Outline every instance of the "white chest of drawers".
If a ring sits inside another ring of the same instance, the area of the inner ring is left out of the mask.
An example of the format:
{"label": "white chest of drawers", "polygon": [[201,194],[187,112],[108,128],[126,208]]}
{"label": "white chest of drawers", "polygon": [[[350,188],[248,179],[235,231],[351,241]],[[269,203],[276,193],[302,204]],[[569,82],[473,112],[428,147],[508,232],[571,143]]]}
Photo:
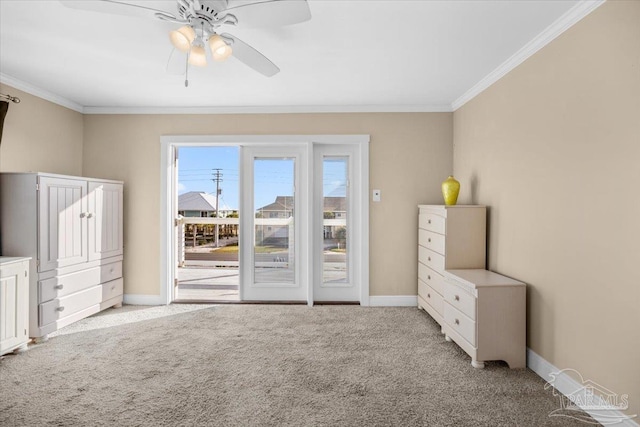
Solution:
{"label": "white chest of drawers", "polygon": [[445,269],[484,269],[486,257],[486,207],[473,205],[457,205],[453,206],[435,205],[419,205],[418,254],[418,306],[428,312],[439,324],[443,325],[444,315],[444,299],[445,295],[444,276]]}
{"label": "white chest of drawers", "polygon": [[503,360],[512,368],[526,368],[526,285],[516,280],[482,269],[454,270],[444,271],[444,320],[441,324],[447,340],[454,340],[472,359],[472,367],[483,368],[485,361]]}

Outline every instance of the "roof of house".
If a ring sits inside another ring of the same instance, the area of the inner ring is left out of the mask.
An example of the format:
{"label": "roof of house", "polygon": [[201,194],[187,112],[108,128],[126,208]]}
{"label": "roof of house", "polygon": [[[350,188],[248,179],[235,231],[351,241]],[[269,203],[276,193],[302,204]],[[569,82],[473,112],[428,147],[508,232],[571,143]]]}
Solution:
{"label": "roof of house", "polygon": [[[257,209],[260,211],[289,211],[294,209],[294,200],[293,196],[277,196],[275,202]],[[346,197],[324,197],[324,206],[323,211],[327,212],[346,211]]]}
{"label": "roof of house", "polygon": [[203,192],[192,191],[179,195],[178,206],[178,211],[202,211],[211,212],[216,211],[216,201],[214,196]]}
{"label": "roof of house", "polygon": [[293,210],[294,206],[294,196],[277,196],[275,201],[270,204],[257,209],[257,210],[262,211],[289,211]]}

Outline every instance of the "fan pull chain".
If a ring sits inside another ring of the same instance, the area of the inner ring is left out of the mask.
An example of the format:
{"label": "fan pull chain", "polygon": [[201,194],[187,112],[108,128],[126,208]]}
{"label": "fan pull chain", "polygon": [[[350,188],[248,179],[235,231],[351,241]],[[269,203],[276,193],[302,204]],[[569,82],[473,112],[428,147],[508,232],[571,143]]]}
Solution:
{"label": "fan pull chain", "polygon": [[188,63],[189,59],[190,51],[186,56],[186,63],[185,80],[185,88],[188,87],[188,79],[189,61]]}

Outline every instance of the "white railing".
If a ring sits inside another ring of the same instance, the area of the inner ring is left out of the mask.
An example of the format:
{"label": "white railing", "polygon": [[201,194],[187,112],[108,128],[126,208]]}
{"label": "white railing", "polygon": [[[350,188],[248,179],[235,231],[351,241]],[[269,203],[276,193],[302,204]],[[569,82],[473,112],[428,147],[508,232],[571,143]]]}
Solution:
{"label": "white railing", "polygon": [[[178,262],[180,266],[185,266],[186,240],[186,229],[188,225],[215,225],[215,242],[219,242],[219,234],[220,226],[230,225],[239,226],[239,218],[192,217],[181,217],[177,221]],[[278,227],[288,226],[289,228],[287,235],[289,242],[288,246],[290,253],[289,260],[293,260],[294,239],[293,226],[293,217],[288,218],[254,218],[254,226],[280,226]],[[346,227],[347,223],[346,218],[340,218],[338,219],[323,219],[323,226],[328,227]],[[220,265],[238,265],[237,261],[225,261],[216,263]],[[197,243],[196,237],[197,233],[195,230],[192,234],[194,245]],[[266,265],[271,263],[259,263]],[[282,262],[277,266],[283,266]],[[292,264],[292,261],[287,264]]]}

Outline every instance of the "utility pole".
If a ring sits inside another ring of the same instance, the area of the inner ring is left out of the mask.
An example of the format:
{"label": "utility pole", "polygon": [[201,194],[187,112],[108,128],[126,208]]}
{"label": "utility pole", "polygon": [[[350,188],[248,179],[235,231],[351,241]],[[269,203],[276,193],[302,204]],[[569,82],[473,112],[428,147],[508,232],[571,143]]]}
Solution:
{"label": "utility pole", "polygon": [[[223,175],[220,168],[215,168],[213,174],[214,178],[212,180],[216,182],[216,218],[220,218],[219,211],[219,197],[221,193],[220,184],[223,180],[222,177]],[[219,248],[219,224],[216,224],[215,229],[215,246]]]}

